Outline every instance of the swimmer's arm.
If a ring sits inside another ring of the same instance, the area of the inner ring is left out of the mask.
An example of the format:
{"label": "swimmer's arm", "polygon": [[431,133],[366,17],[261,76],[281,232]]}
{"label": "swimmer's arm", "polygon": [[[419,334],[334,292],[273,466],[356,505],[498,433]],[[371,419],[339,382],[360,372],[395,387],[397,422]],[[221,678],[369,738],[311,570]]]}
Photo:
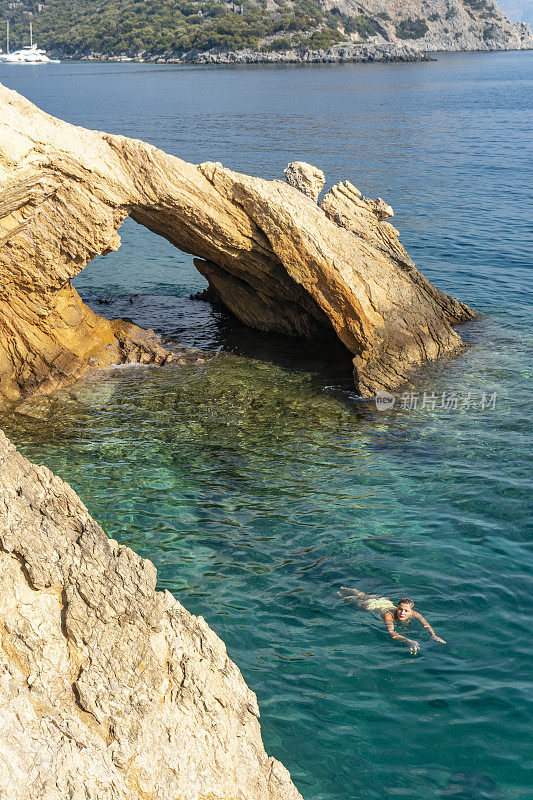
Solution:
{"label": "swimmer's arm", "polygon": [[417,643],[416,643],[404,636],[395,631],[394,624],[394,620],[393,615],[389,612],[387,612],[383,615],[383,619],[387,628],[390,637],[395,640],[402,641],[412,646],[416,645],[418,647]]}
{"label": "swimmer's arm", "polygon": [[413,616],[418,619],[425,629],[429,631],[433,639],[442,643],[447,643],[442,638],[437,636],[433,628],[422,615],[418,612],[413,612]]}

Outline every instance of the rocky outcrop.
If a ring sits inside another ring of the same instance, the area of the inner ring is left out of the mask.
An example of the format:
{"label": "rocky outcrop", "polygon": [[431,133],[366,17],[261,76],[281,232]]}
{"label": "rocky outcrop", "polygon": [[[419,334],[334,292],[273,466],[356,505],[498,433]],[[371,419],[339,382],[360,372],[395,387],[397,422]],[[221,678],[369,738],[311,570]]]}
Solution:
{"label": "rocky outcrop", "polygon": [[179,55],[173,53],[163,57],[159,56],[147,59],[162,63],[227,64],[281,63],[370,63],[374,62],[393,63],[404,63],[434,60],[418,49],[405,44],[391,43],[381,39],[369,43],[345,41],[324,49],[315,49],[301,44],[285,51],[273,51],[246,49],[234,51],[222,51],[216,50],[200,52],[192,51]]}
{"label": "rocky outcrop", "polygon": [[[511,22],[502,11],[495,0],[365,0],[357,5],[379,25],[381,35],[375,38],[376,44],[384,39],[396,43],[400,42],[419,52],[452,51],[483,51],[533,49],[533,36],[528,25]],[[326,7],[336,7],[347,13],[353,13],[353,0],[323,0]]]}
{"label": "rocky outcrop", "polygon": [[256,698],[227,654],[225,646],[203,620],[190,614],[168,591],[156,592],[156,570],[152,563],[106,537],[72,489],[45,468],[33,465],[20,455],[0,431],[0,797],[11,800],[151,800],[302,800],[283,765],[266,755],[261,739]]}
{"label": "rocky outcrop", "polygon": [[285,178],[287,183],[300,191],[316,203],[325,184],[325,176],[322,171],[307,163],[298,161],[290,163],[284,171]]}
{"label": "rocky outcrop", "polygon": [[195,257],[195,265],[209,282],[209,291],[245,324],[262,330],[320,339],[336,335],[353,355],[356,387],[365,396],[380,388],[392,389],[405,383],[413,366],[456,350],[462,342],[451,325],[471,318],[474,312],[436,289],[420,275],[399,243],[396,230],[382,219],[393,211],[383,202],[364,201],[350,184],[334,188],[320,205],[293,186],[232,172],[215,163],[192,165],[140,141],[83,129],[50,117],[12,90],[0,88],[0,358],[0,396],[13,401],[37,391],[46,392],[75,380],[86,370],[125,360],[162,363],[170,357],[153,335],[121,321],[107,322],[88,309],[69,282],[95,256],[119,248],[117,229],[127,215]]}
{"label": "rocky outcrop", "polygon": [[379,41],[365,42],[347,40],[323,49],[316,49],[302,42],[287,50],[254,49],[250,47],[236,50],[223,50],[219,48],[208,50],[199,50],[195,49],[183,52],[168,51],[164,53],[152,53],[146,50],[136,57],[109,55],[104,52],[88,52],[83,50],[76,52],[67,51],[57,48],[50,51],[50,55],[65,60],[103,61],[118,62],[141,60],[147,62],[171,64],[224,65],[270,63],[370,63],[374,62],[395,63],[433,61],[432,57],[407,44],[391,43],[380,37]]}

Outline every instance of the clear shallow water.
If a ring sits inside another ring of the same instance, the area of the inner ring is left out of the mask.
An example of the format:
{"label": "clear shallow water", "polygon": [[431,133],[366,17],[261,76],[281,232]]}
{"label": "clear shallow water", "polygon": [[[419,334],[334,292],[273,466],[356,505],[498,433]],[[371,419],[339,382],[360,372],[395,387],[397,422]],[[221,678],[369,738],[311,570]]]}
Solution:
{"label": "clear shallow water", "polygon": [[[101,314],[128,316],[174,340],[222,351],[203,366],[117,369],[95,375],[41,406],[35,418],[3,415],[0,423],[26,455],[51,467],[73,485],[109,534],[156,561],[161,587],[170,588],[191,611],[202,613],[223,639],[261,702],[264,744],[287,765],[306,800],[409,798],[413,800],[499,798],[531,800],[533,787],[530,615],[532,591],[530,447],[531,387],[531,147],[532,53],[442,56],[437,64],[187,69],[140,65],[67,64],[28,71],[2,66],[0,79],[52,113],[77,123],[141,137],[191,161],[218,160],[233,168],[275,178],[295,156],[323,167],[329,182],[348,177],[368,196],[381,195],[394,205],[403,241],[431,280],[483,312],[482,318],[461,329],[470,346],[460,358],[426,368],[419,377],[420,391],[497,392],[495,409],[376,411],[352,397],[346,361],[340,352],[319,357],[313,347],[248,331],[188,295],[204,286],[189,258],[131,222],[124,225],[121,251],[91,264],[76,280],[77,288]],[[448,643],[445,648],[420,635],[421,655],[414,658],[385,637],[381,622],[342,603],[335,594],[342,584],[398,598],[409,594]]]}

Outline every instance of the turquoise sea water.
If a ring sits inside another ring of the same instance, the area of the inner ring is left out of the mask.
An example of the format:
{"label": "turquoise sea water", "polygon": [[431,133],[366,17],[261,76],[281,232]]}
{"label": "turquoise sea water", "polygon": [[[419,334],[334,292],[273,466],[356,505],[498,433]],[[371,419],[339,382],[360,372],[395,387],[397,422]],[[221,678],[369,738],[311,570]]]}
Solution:
{"label": "turquoise sea water", "polygon": [[[459,393],[458,410],[427,407],[380,412],[354,397],[343,353],[318,354],[315,346],[251,332],[189,295],[205,285],[187,257],[131,222],[124,225],[122,250],[92,263],[76,280],[77,289],[100,314],[127,316],[173,340],[221,352],[203,365],[121,368],[90,376],[74,389],[43,403],[35,417],[0,415],[0,423],[26,456],[47,465],[72,484],[108,533],[157,563],[160,586],[170,589],[192,612],[201,613],[221,636],[260,702],[266,749],[285,763],[306,800],[479,800],[531,800],[533,793],[531,642],[532,579],[530,449],[531,392],[531,145],[533,53],[448,55],[431,64],[194,68],[141,65],[65,64],[43,68],[0,67],[0,81],[20,91],[48,111],[78,124],[140,137],[190,161],[219,160],[231,168],[277,178],[289,160],[299,157],[325,169],[329,184],[347,177],[368,196],[380,195],[393,205],[404,244],[429,279],[482,312],[480,318],[461,329],[469,348],[459,358],[427,367],[418,378],[421,393]],[[342,584],[397,598],[410,595],[448,645],[439,645],[420,632],[421,653],[415,657],[386,637],[381,621],[342,603],[336,593]],[[467,408],[468,391],[474,400],[496,393],[494,408]]]}

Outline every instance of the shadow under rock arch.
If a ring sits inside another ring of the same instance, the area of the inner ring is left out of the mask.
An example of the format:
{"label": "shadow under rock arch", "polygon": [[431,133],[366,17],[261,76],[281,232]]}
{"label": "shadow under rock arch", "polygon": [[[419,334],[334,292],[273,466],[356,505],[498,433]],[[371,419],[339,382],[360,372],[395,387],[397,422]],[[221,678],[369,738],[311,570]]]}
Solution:
{"label": "shadow under rock arch", "polygon": [[120,227],[121,245],[119,249],[93,259],[72,282],[85,303],[96,313],[107,319],[122,319],[144,328],[151,328],[162,337],[165,345],[172,349],[173,343],[209,351],[220,349],[244,357],[271,363],[293,372],[309,372],[318,391],[332,384],[336,389],[353,392],[352,355],[334,333],[325,327],[312,338],[276,332],[257,330],[242,322],[209,289],[209,282],[197,268],[194,256],[179,248],[165,235],[153,236],[153,231],[135,219],[132,214]]}

